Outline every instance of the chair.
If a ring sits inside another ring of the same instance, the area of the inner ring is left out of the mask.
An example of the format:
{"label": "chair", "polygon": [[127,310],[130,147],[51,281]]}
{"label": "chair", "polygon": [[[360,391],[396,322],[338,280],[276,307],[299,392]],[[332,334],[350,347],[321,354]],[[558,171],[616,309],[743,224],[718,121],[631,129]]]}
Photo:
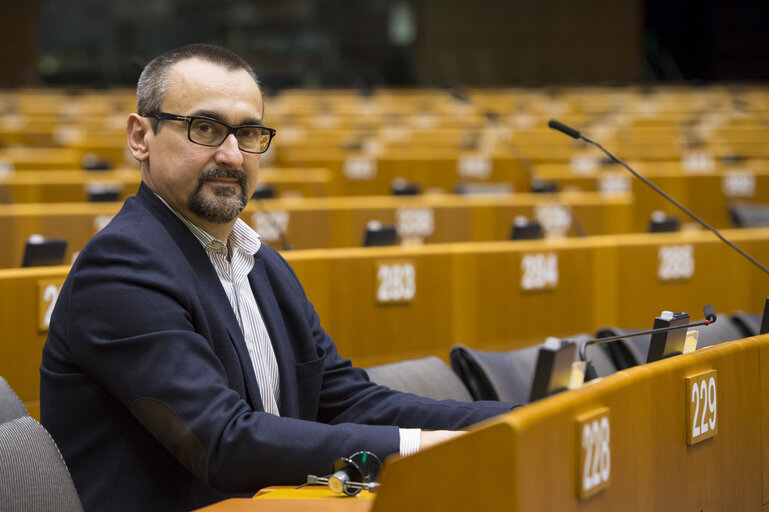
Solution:
{"label": "chair", "polygon": [[736,311],[731,315],[732,322],[739,326],[742,331],[743,337],[755,336],[760,334],[761,330],[763,315],[747,313],[742,311]]}
{"label": "chair", "polygon": [[539,349],[538,345],[510,351],[492,352],[473,349],[463,345],[455,345],[450,352],[450,357],[452,368],[466,386],[475,400],[497,400],[515,404],[523,404],[528,403]]}
{"label": "chair", "polygon": [[[463,345],[457,345],[451,348],[450,357],[452,366],[472,395],[475,400],[497,400],[517,404],[524,404],[529,402],[540,345],[536,345],[509,351],[484,351],[470,348]],[[587,359],[592,362],[598,376],[603,377],[615,372],[616,368],[602,346],[589,346],[586,352]],[[584,341],[589,338],[585,333],[567,338],[576,342]]]}
{"label": "chair", "polygon": [[426,358],[404,361],[372,367],[366,369],[371,381],[388,387],[392,389],[439,400],[448,399],[460,401],[472,401],[473,398],[457,375],[439,358],[434,356]]}
{"label": "chair", "polygon": [[716,322],[709,326],[705,326],[697,328],[699,331],[697,347],[698,349],[729,341],[741,339],[745,337],[742,326],[735,322],[733,317],[725,314],[718,314]]}
{"label": "chair", "polygon": [[23,405],[5,380],[0,376],[0,507],[5,512],[40,511],[82,512],[82,506],[68,470],[55,443],[48,433],[36,420],[29,416]]}
{"label": "chair", "polygon": [[4,378],[0,376],[0,423],[5,423],[24,416],[28,416],[28,412],[13,390]]}
{"label": "chair", "polygon": [[742,228],[760,227],[769,225],[769,205],[757,203],[747,203],[741,202],[733,204],[729,207],[729,212],[732,222],[735,227]]}

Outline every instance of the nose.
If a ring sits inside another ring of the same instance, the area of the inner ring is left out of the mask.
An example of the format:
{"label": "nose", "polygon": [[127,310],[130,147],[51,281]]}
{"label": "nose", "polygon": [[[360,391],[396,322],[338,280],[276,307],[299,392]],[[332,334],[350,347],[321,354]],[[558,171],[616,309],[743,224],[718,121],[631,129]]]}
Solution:
{"label": "nose", "polygon": [[216,163],[221,166],[233,169],[238,168],[243,164],[243,155],[238,146],[237,140],[234,134],[229,134],[222,144],[218,147],[214,157]]}

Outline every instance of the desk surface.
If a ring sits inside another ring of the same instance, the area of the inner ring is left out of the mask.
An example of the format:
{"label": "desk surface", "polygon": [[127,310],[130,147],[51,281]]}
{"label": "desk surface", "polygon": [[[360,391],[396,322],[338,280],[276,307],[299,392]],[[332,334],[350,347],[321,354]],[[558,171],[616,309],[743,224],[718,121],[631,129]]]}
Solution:
{"label": "desk surface", "polygon": [[199,509],[199,512],[230,512],[253,511],[284,511],[288,510],[302,512],[306,511],[341,512],[366,512],[371,510],[375,496],[363,490],[358,496],[351,497],[336,495],[326,487],[316,486],[298,488],[277,486],[264,489],[251,498],[233,498]]}

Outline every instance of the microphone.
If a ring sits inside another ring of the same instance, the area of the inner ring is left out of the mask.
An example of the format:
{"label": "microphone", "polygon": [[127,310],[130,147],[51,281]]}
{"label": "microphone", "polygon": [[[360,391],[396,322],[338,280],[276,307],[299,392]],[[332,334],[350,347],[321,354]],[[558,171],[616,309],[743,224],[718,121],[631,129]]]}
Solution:
{"label": "microphone", "polygon": [[[639,336],[643,335],[664,333],[669,331],[685,329],[700,326],[708,326],[716,322],[717,318],[714,307],[708,303],[703,309],[705,320],[697,322],[680,325],[681,319],[688,319],[688,315],[684,314],[673,314],[668,320],[669,326],[643,331],[615,336],[588,340],[581,343],[579,349],[579,355],[580,361],[587,361],[586,352],[588,346],[602,344],[626,338]],[[586,370],[585,380],[587,381],[597,377],[592,366],[588,362],[588,367]],[[664,357],[664,346],[658,348],[661,353],[651,360],[654,360]]]}
{"label": "microphone", "polygon": [[632,174],[650,187],[702,226],[716,235],[722,241],[739,253],[760,269],[769,276],[769,269],[763,265],[739,247],[727,239],[717,230],[665,192],[652,182],[634,170],[623,161],[611,153],[600,144],[590,139],[582,134],[577,130],[566,125],[556,120],[552,119],[548,123],[549,127],[565,134],[575,139],[581,139],[598,148],[612,160],[626,169]]}
{"label": "microphone", "polygon": [[579,139],[581,135],[580,132],[556,120],[552,119],[548,123],[548,127],[554,129],[563,133],[574,139]]}
{"label": "microphone", "polygon": [[708,304],[703,308],[704,315],[706,320],[709,324],[715,323],[717,319],[714,307],[712,305]]}

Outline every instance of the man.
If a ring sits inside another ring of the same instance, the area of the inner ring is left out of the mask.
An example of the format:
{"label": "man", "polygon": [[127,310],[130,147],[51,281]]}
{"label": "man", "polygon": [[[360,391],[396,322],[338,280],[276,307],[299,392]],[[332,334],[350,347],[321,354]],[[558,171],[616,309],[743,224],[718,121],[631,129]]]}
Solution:
{"label": "man", "polygon": [[146,67],[137,86],[138,113],[128,116],[128,147],[141,166],[142,184],[110,224],[90,241],[73,265],[53,313],[41,369],[41,416],[68,464],[86,510],[187,510],[235,495],[250,494],[266,485],[302,483],[307,474],[325,474],[335,459],[365,449],[381,456],[410,451],[409,442],[426,445],[456,433],[400,430],[414,428],[454,430],[509,410],[506,404],[439,402],[397,392],[370,383],[365,373],[340,357],[288,264],[237,217],[256,187],[260,156],[275,133],[262,125],[263,99],[249,64],[227,50],[209,45],[189,45],[161,55]]}

